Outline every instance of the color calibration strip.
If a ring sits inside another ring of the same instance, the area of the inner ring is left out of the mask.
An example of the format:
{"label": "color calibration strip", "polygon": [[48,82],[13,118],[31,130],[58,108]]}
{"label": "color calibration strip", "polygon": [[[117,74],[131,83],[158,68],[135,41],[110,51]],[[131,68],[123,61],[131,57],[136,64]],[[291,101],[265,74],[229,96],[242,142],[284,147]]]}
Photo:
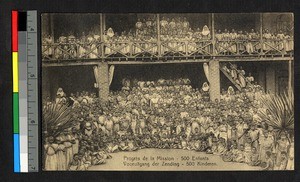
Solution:
{"label": "color calibration strip", "polygon": [[19,127],[19,88],[18,67],[18,12],[16,11],[12,11],[12,59],[13,79],[13,132],[14,152],[14,172],[20,172],[20,156]]}
{"label": "color calibration strip", "polygon": [[14,172],[37,172],[39,164],[38,145],[38,100],[38,73],[37,50],[37,12],[35,11],[20,12],[16,11],[12,11],[12,56],[13,78],[13,122],[14,144]]}

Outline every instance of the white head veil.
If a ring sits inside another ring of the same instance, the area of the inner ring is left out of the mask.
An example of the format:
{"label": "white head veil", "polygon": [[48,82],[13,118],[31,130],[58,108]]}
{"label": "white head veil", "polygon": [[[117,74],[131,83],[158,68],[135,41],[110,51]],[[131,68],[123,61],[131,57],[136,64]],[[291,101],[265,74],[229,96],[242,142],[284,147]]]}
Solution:
{"label": "white head veil", "polygon": [[228,95],[233,95],[234,93],[234,88],[231,86],[229,86],[227,91]]}
{"label": "white head veil", "polygon": [[206,24],[203,28],[202,33],[202,35],[206,36],[210,34],[210,31],[207,25]]}
{"label": "white head veil", "polygon": [[202,86],[202,90],[206,92],[209,90],[209,86],[207,82],[204,82]]}
{"label": "white head veil", "polygon": [[114,36],[114,32],[112,28],[110,28],[107,30],[107,34],[109,37],[113,37]]}

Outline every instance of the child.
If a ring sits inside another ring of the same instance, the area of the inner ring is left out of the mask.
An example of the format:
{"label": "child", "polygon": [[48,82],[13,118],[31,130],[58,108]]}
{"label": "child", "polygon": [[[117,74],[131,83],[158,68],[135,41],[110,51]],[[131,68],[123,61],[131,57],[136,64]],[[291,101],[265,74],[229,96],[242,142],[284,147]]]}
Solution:
{"label": "child", "polygon": [[92,155],[92,165],[98,165],[105,164],[106,162],[106,158],[104,157],[106,157],[102,151],[98,152],[94,152]]}
{"label": "child", "polygon": [[225,153],[227,150],[226,144],[226,140],[224,138],[220,138],[218,144],[218,153],[217,151],[218,154],[216,155],[221,155],[225,154]]}
{"label": "child", "polygon": [[241,143],[240,148],[236,153],[236,155],[235,162],[237,162],[241,163],[245,162],[244,148],[244,144],[243,146]]}
{"label": "child", "polygon": [[67,170],[67,166],[66,159],[67,161],[66,155],[66,151],[65,146],[61,140],[59,139],[61,138],[57,138],[58,147],[57,148],[57,170]]}
{"label": "child", "polygon": [[129,136],[127,141],[128,151],[135,151],[139,148],[138,147],[137,148],[134,140],[134,137],[133,136]]}
{"label": "child", "polygon": [[80,166],[81,162],[79,158],[79,155],[78,154],[74,154],[73,159],[69,165],[69,169],[70,171],[74,171],[78,170],[78,169]]}
{"label": "child", "polygon": [[72,146],[73,152],[75,154],[77,154],[79,149],[79,134],[76,127],[74,127],[73,126],[72,131],[73,138],[75,142]]}
{"label": "child", "polygon": [[45,147],[46,158],[45,156],[45,170],[57,170],[57,165],[58,161],[56,152],[58,148],[58,145],[54,143],[54,139],[53,137],[49,137],[48,140],[48,144],[47,144],[43,147]]}
{"label": "child", "polygon": [[119,149],[122,151],[126,151],[128,147],[127,144],[126,140],[126,136],[124,135],[122,135],[120,139]]}
{"label": "child", "polygon": [[207,142],[204,140],[202,140],[200,148],[201,153],[202,152],[206,152],[208,148]]}
{"label": "child", "polygon": [[279,161],[276,161],[275,171],[276,170],[285,170],[288,162],[287,153],[284,151],[282,151],[281,154]]}
{"label": "child", "polygon": [[267,151],[271,151],[269,152],[273,151],[274,147],[272,146],[274,146],[274,142],[272,138],[270,136],[269,138],[268,132],[264,132],[264,137],[261,141],[260,146],[260,158],[261,162],[265,162],[266,161],[265,157],[266,159],[265,155]]}
{"label": "child", "polygon": [[219,130],[219,137],[222,138],[227,142],[228,137],[227,134],[228,136],[227,128],[228,130],[226,123],[221,123],[218,128]]}
{"label": "child", "polygon": [[213,134],[209,133],[207,139],[207,144],[210,149],[212,146],[212,142],[213,144],[212,140],[213,138]]}
{"label": "child", "polygon": [[259,161],[259,153],[258,155],[257,151],[255,147],[252,147],[251,153],[250,156],[250,160],[248,164],[251,166],[258,166],[260,162]]}
{"label": "child", "polygon": [[116,141],[114,141],[116,140],[112,138],[109,142],[107,146],[107,152],[112,153],[117,152],[119,147]]}
{"label": "child", "polygon": [[174,149],[180,149],[181,147],[180,142],[181,144],[180,140],[180,136],[177,136],[175,133],[173,136],[173,142],[171,147]]}
{"label": "child", "polygon": [[251,161],[251,154],[252,150],[251,143],[251,138],[247,138],[245,143],[244,148],[245,161],[246,163],[250,163]]}
{"label": "child", "polygon": [[282,157],[282,152],[288,153],[287,152],[289,144],[289,140],[288,142],[287,138],[285,134],[283,134],[280,136],[280,140],[277,141],[277,144],[275,150],[277,154],[276,159],[276,161],[280,161],[280,160]]}
{"label": "child", "polygon": [[145,148],[151,148],[151,140],[150,135],[146,135],[142,140],[142,146]]}
{"label": "child", "polygon": [[155,133],[154,134],[151,140],[151,148],[157,148],[160,144],[160,137],[158,133],[157,132]]}
{"label": "child", "polygon": [[187,150],[188,148],[188,143],[186,134],[183,134],[181,141],[181,143],[182,149]]}
{"label": "child", "polygon": [[222,156],[223,161],[226,162],[231,162],[235,160],[237,151],[238,151],[237,146],[236,142],[235,144],[234,142],[231,146],[229,151],[225,152]]}
{"label": "child", "polygon": [[83,165],[84,165],[86,169],[92,165],[92,161],[91,152],[90,150],[86,150],[82,158]]}
{"label": "child", "polygon": [[169,141],[167,137],[167,134],[165,133],[164,132],[161,138],[161,148],[165,149],[169,149],[170,147],[169,142],[167,141]]}
{"label": "child", "polygon": [[201,148],[202,144],[200,140],[199,141],[199,137],[195,136],[194,135],[192,142],[193,144],[192,149],[197,151],[201,151]]}
{"label": "child", "polygon": [[294,138],[292,135],[291,139],[291,143],[289,147],[288,148],[288,161],[287,165],[286,170],[294,170]]}
{"label": "child", "polygon": [[211,150],[212,154],[217,154],[218,152],[218,142],[217,138],[213,136]]}
{"label": "child", "polygon": [[265,154],[266,163],[265,161],[266,165],[263,169],[264,170],[273,170],[274,166],[274,163],[272,159],[271,158],[271,152],[270,151],[266,151],[266,156]]}

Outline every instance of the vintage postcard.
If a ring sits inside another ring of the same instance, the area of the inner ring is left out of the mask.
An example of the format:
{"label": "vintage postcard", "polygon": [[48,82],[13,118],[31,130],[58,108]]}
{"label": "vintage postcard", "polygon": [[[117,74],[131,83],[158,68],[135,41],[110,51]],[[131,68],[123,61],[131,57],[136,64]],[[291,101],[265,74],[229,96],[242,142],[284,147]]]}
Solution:
{"label": "vintage postcard", "polygon": [[41,14],[42,90],[42,114],[43,170],[48,171],[209,171],[294,170],[294,14],[288,13],[221,13],[142,14],[68,13],[45,13]]}

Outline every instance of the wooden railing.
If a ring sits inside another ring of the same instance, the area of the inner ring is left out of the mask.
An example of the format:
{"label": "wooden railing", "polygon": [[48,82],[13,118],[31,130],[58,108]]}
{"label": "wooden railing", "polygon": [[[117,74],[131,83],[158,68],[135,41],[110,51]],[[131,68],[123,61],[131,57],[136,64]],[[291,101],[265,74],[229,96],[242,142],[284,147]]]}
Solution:
{"label": "wooden railing", "polygon": [[180,41],[176,40],[160,41],[155,40],[149,41],[123,41],[105,42],[97,41],[90,43],[72,42],[74,43],[42,43],[42,57],[43,61],[60,60],[86,60],[93,59],[114,60],[123,59],[130,60],[157,59],[175,58],[174,57],[183,59],[192,58],[206,58],[222,56],[231,57],[262,57],[266,56],[277,57],[293,56],[293,40],[289,39],[280,40],[274,39],[265,39],[261,40],[218,40],[214,41],[210,40],[192,40]]}

